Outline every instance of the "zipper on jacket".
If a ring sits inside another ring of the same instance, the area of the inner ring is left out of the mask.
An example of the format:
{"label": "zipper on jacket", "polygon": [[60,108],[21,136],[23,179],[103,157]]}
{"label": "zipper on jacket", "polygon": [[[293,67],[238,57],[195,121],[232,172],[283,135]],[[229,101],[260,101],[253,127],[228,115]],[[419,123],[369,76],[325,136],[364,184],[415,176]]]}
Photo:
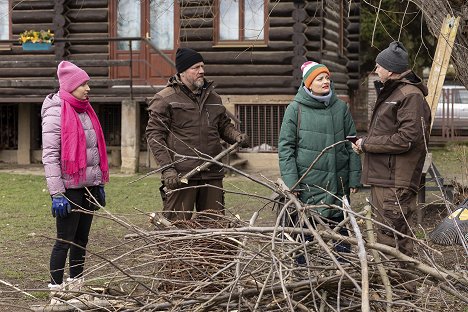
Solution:
{"label": "zipper on jacket", "polygon": [[210,126],[210,117],[208,109],[205,108],[206,113],[207,117],[207,125]]}
{"label": "zipper on jacket", "polygon": [[389,177],[388,177],[390,181],[392,177],[392,160],[391,162],[392,155],[389,155],[388,157],[388,161]]}

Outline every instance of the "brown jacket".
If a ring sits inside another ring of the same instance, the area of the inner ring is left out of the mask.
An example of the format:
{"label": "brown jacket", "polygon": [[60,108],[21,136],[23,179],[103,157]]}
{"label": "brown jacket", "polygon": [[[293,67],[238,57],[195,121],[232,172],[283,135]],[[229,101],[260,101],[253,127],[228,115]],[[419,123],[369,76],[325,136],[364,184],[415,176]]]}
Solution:
{"label": "brown jacket", "polygon": [[421,183],[421,175],[426,153],[425,140],[428,141],[431,116],[430,109],[425,99],[427,92],[427,87],[422,84],[421,79],[411,71],[403,72],[397,79],[388,80],[383,84],[377,81],[376,85],[378,96],[372,115],[367,137],[363,138],[362,148],[365,153],[361,181],[365,184],[387,187],[407,188],[417,192]]}
{"label": "brown jacket", "polygon": [[[221,139],[232,145],[235,141],[236,136],[240,134],[234,127],[226,113],[226,109],[223,105],[220,97],[214,90],[214,85],[212,81],[206,81],[200,95],[196,96],[182,83],[176,75],[170,79],[168,85],[154,96],[149,105],[149,119],[146,131],[147,140],[155,159],[161,167],[169,165],[183,175],[204,162],[200,160],[190,159],[179,162],[174,157],[175,153],[186,156],[199,156],[204,158],[208,155],[214,157],[222,151]],[[197,174],[191,179],[215,179],[224,177],[223,169],[219,166],[213,164],[208,170]]]}

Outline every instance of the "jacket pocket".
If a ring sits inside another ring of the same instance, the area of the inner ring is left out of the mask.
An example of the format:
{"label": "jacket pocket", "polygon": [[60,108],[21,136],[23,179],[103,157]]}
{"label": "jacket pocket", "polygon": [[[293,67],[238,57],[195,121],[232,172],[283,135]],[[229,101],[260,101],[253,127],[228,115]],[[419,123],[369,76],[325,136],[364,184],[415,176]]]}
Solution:
{"label": "jacket pocket", "polygon": [[195,107],[193,103],[188,103],[174,102],[171,103],[172,115],[172,123],[173,127],[180,128],[195,127],[199,126],[199,110]]}

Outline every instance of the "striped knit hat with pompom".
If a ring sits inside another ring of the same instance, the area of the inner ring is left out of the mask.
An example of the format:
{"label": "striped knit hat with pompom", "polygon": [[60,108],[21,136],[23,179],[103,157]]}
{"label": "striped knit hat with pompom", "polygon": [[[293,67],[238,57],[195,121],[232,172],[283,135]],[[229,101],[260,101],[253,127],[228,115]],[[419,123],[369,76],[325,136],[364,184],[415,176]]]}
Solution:
{"label": "striped knit hat with pompom", "polygon": [[325,65],[311,61],[306,61],[301,67],[301,68],[303,75],[303,82],[306,88],[310,89],[310,87],[313,81],[318,75],[322,73],[326,73],[330,76],[330,73],[328,69]]}

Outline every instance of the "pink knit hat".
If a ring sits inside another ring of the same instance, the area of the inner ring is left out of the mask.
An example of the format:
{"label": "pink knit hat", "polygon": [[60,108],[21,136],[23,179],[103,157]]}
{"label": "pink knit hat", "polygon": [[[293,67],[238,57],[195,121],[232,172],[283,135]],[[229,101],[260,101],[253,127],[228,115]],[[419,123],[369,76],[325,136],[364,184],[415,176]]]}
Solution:
{"label": "pink knit hat", "polygon": [[82,69],[70,62],[66,61],[62,61],[58,66],[57,72],[58,80],[59,78],[60,89],[70,93],[74,91],[74,90],[85,82],[90,80],[90,78],[86,72]]}

